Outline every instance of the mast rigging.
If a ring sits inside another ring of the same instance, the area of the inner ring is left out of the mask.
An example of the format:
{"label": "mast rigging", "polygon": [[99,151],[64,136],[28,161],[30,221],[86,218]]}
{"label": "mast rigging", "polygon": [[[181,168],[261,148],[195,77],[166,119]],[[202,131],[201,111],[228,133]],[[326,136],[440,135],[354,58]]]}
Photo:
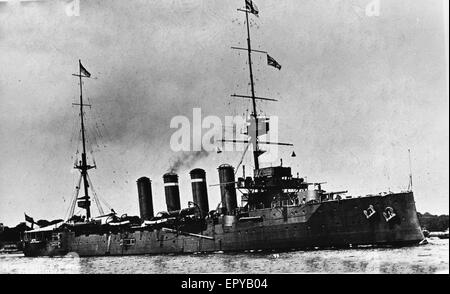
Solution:
{"label": "mast rigging", "polygon": [[[269,58],[267,51],[257,50],[252,49],[251,44],[249,17],[249,12],[258,16],[258,11],[255,5],[251,1],[245,0],[246,9],[236,9],[241,12],[245,12],[246,18],[247,42],[247,48],[231,46],[232,49],[241,50],[246,50],[248,54],[249,73],[251,90],[251,96],[247,95],[242,95],[232,94],[231,97],[237,98],[252,99],[252,111],[251,115],[252,119],[250,122],[250,127],[254,122],[254,133],[247,133],[251,140],[227,140],[223,139],[218,141],[224,142],[243,143],[248,144],[245,149],[244,156],[250,144],[252,144],[253,148],[254,170],[260,170],[259,156],[266,151],[260,149],[258,144],[280,145],[287,146],[294,146],[289,143],[267,142],[259,142],[259,120],[257,111],[256,100],[277,101],[276,99],[255,96],[255,89],[253,72],[252,61],[252,52],[267,54],[268,60]],[[275,66],[279,69],[282,67],[274,60],[273,64],[267,63],[270,65]],[[263,131],[262,135],[267,134],[267,130]],[[241,166],[242,160],[241,160],[237,167]]]}

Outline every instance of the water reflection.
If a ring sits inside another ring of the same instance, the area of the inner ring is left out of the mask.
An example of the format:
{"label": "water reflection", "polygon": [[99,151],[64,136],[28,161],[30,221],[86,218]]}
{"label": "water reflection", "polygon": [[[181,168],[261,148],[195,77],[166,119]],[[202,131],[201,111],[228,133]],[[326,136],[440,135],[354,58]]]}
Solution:
{"label": "water reflection", "polygon": [[285,252],[272,252],[195,254],[187,255],[153,255],[120,257],[115,256],[101,257],[79,257],[75,254],[70,254],[65,257],[53,257],[26,258],[20,255],[0,255],[0,273],[81,273],[85,274],[100,273],[134,273],[143,274],[188,273],[386,273],[390,274],[403,273],[425,274],[432,273],[449,273],[449,240],[430,240],[428,245],[400,248],[375,248],[332,250],[293,251]]}

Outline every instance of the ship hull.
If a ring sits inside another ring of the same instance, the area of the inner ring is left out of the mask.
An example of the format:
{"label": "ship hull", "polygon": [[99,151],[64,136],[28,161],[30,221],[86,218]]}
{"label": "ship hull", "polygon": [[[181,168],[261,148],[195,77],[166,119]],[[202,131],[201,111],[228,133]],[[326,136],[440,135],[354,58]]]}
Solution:
{"label": "ship hull", "polygon": [[[58,232],[58,241],[45,241],[39,246],[33,246],[28,241],[24,240],[24,252],[26,256],[61,255],[73,252],[81,256],[130,255],[208,252],[223,251],[270,250],[280,250],[340,247],[364,245],[383,246],[401,246],[418,244],[424,239],[417,216],[413,192],[373,196],[306,204],[297,206],[279,207],[251,211],[245,221],[236,219],[232,223],[221,220],[216,224],[212,219],[207,219],[206,229],[189,233],[170,230],[141,228],[129,229],[117,233],[89,234],[77,235],[73,232],[67,231]],[[383,213],[389,207],[393,208],[396,216],[387,221]],[[376,212],[368,219],[364,212],[371,204]]]}

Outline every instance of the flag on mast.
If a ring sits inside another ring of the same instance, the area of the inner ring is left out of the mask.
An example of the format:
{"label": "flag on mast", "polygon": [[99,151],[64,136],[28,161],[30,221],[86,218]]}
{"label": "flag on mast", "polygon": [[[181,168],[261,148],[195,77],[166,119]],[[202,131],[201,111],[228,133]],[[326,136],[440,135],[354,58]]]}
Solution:
{"label": "flag on mast", "polygon": [[252,1],[253,0],[248,0],[244,1],[246,2],[246,9],[250,11],[249,12],[257,16],[258,16],[259,12],[258,8],[257,7]]}
{"label": "flag on mast", "polygon": [[267,53],[267,61],[268,65],[272,66],[278,69],[279,70],[281,70],[281,65],[273,58],[269,55]]}
{"label": "flag on mast", "polygon": [[91,75],[84,67],[81,63],[81,61],[79,61],[80,69],[81,74],[82,74],[87,77],[90,77]]}
{"label": "flag on mast", "polygon": [[33,218],[29,216],[24,213],[25,215],[25,219],[26,221],[31,223],[34,224],[34,219]]}

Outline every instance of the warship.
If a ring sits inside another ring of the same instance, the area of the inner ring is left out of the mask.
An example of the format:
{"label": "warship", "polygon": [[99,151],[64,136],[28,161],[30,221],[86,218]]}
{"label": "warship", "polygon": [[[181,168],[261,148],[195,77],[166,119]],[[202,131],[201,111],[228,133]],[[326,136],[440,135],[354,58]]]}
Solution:
{"label": "warship", "polygon": [[[260,145],[293,145],[288,143],[268,142],[259,139],[269,131],[270,119],[257,113],[257,101],[273,99],[256,96],[253,73],[252,54],[267,54],[267,64],[280,69],[281,65],[265,51],[255,50],[251,47],[249,18],[259,14],[258,7],[250,0],[245,0],[245,8],[237,10],[245,15],[247,47],[232,47],[233,49],[246,51],[248,61],[251,95],[230,95],[252,101],[251,121],[248,132],[248,140],[222,140],[222,142],[242,143],[252,147],[254,171],[252,176],[246,176],[244,167],[243,176],[236,179],[237,167],[225,163],[218,167],[218,174],[221,200],[216,209],[210,210],[205,170],[198,168],[191,170],[192,199],[185,208],[181,207],[177,173],[170,172],[163,175],[164,188],[167,210],[154,214],[153,203],[152,182],[147,176],[137,179],[137,187],[140,217],[118,216],[112,208],[110,213],[104,214],[96,193],[89,193],[93,188],[87,171],[96,166],[88,164],[84,123],[82,78],[89,78],[90,74],[79,60],[79,77],[80,88],[80,102],[76,104],[80,107],[82,152],[81,159],[74,166],[81,172],[69,212],[69,218],[58,225],[42,227],[24,232],[21,239],[25,256],[55,256],[75,253],[80,256],[89,256],[192,253],[209,252],[302,250],[328,248],[345,248],[359,246],[397,246],[418,245],[424,238],[418,220],[412,188],[412,176],[407,191],[396,193],[391,192],[357,197],[347,196],[347,191],[328,192],[322,189],[323,183],[308,182],[305,177],[293,176],[291,167],[282,166],[260,167],[260,157],[264,152]],[[101,216],[91,217],[91,198],[97,204]],[[74,215],[75,205],[85,211],[83,216]],[[82,183],[84,196],[78,198]],[[241,202],[238,206],[237,192],[241,193]]]}

